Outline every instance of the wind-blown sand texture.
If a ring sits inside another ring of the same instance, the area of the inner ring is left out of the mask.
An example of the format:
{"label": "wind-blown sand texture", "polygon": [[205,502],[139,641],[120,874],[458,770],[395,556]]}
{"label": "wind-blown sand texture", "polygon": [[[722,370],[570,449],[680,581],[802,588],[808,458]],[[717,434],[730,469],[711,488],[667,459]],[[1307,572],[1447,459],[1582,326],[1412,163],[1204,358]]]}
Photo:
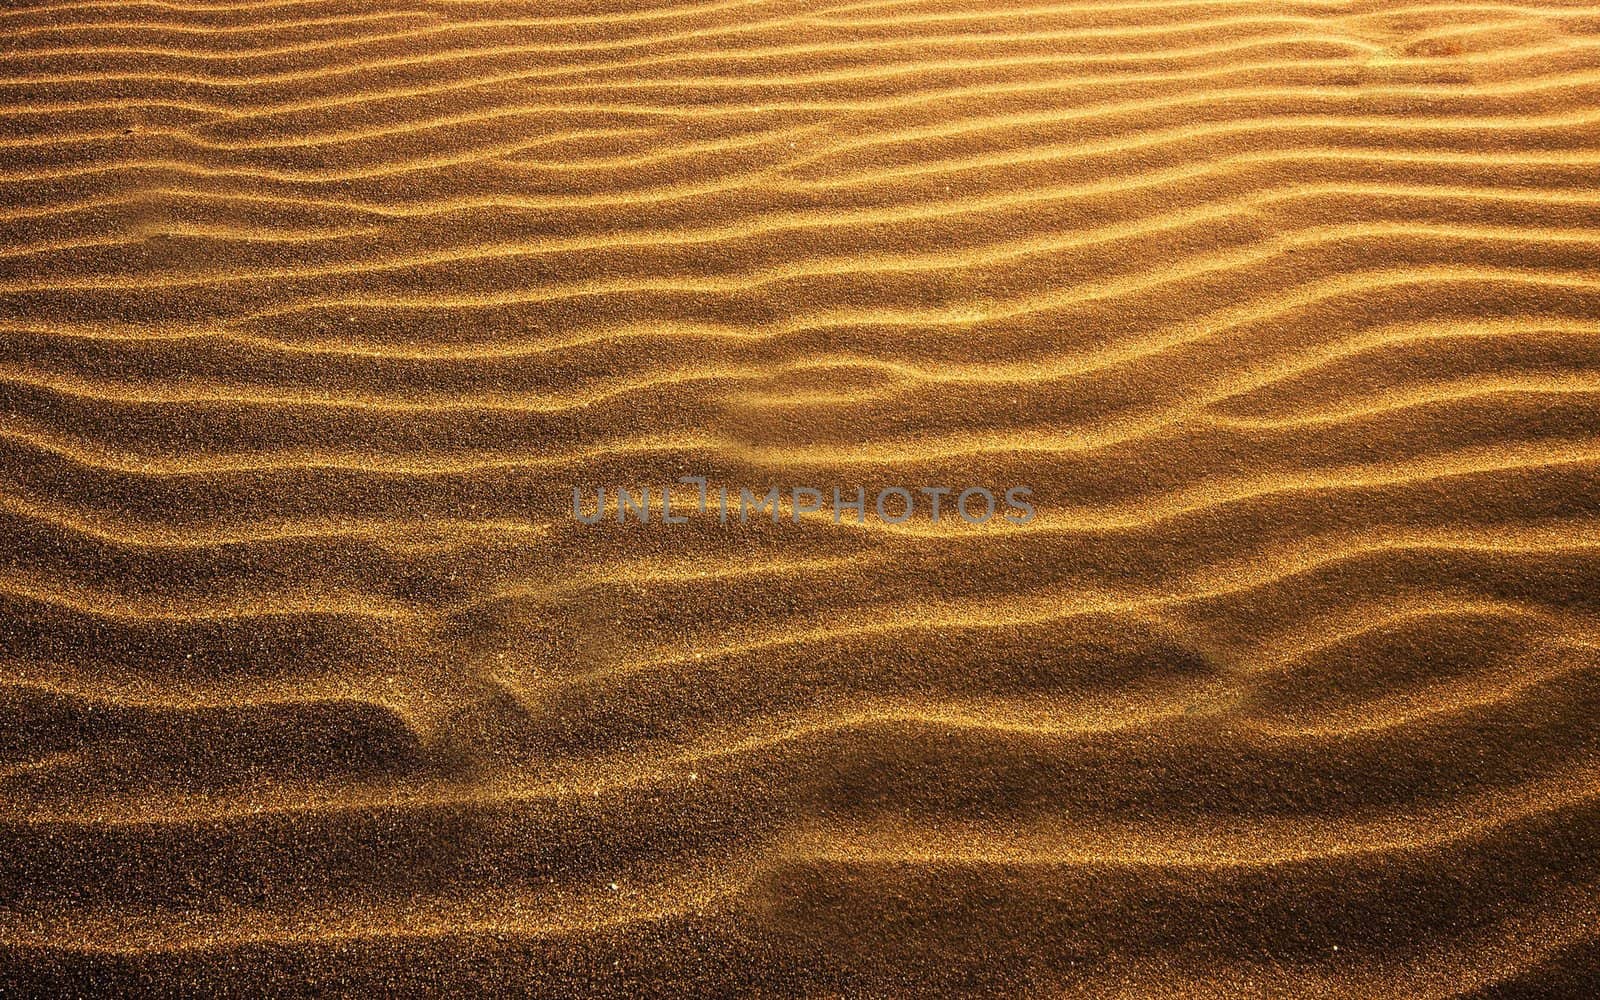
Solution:
{"label": "wind-blown sand texture", "polygon": [[[1600,17],[1589,0],[1133,0],[1099,3],[1010,0],[10,0],[0,14],[0,632],[0,993],[615,995],[1593,996],[1600,958]],[[581,525],[569,513],[572,486],[659,484],[689,473],[727,484],[1032,486],[1040,517],[1027,527],[875,523]]]}

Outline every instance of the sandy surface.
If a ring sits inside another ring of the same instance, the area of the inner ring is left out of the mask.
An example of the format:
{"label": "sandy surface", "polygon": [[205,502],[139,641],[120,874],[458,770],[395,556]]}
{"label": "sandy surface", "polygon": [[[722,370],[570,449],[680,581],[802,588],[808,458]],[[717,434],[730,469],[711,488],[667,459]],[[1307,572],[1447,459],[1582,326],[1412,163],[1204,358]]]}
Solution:
{"label": "sandy surface", "polygon": [[[1593,996],[1600,958],[1600,16],[1590,2],[819,0],[397,0],[10,0],[0,23],[0,994],[724,996]],[[687,474],[730,488],[1031,487],[1031,523],[797,517],[724,524],[713,509],[676,524],[579,523],[571,489],[658,487]]]}

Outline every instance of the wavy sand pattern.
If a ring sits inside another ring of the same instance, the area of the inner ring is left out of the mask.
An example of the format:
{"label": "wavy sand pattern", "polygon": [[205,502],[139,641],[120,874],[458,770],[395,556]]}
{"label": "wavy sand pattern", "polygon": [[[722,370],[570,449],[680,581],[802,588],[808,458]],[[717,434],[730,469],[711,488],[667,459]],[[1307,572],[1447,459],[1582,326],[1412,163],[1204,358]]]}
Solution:
{"label": "wavy sand pattern", "polygon": [[[0,993],[614,995],[1593,996],[1600,960],[1600,16],[1590,0],[1137,0],[1058,3],[1029,0],[12,0],[0,12],[0,663]],[[585,526],[569,515],[573,484],[658,484],[687,473],[725,483],[1031,485],[1040,513],[1026,528],[911,522]]]}

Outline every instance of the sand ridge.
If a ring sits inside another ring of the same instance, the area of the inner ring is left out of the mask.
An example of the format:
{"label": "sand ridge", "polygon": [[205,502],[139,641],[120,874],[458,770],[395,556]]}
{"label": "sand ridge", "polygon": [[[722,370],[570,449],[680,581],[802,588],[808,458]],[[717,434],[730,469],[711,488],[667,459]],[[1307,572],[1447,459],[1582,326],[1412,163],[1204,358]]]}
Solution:
{"label": "sand ridge", "polygon": [[[1600,15],[1590,3],[1483,0],[553,0],[17,0],[0,11],[0,850],[0,994],[34,995],[1067,996],[1588,997],[1600,968]],[[571,516],[571,489],[674,483],[683,475],[730,487],[1030,486],[1031,523],[834,521],[827,511],[732,523],[673,504],[687,524],[583,524]]]}

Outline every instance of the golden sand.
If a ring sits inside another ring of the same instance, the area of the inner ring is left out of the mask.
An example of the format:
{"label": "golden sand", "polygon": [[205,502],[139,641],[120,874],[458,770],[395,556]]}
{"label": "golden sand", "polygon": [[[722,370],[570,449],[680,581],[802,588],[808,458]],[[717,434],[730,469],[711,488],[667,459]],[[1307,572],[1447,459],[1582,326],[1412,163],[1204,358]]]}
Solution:
{"label": "golden sand", "polygon": [[[281,995],[1594,997],[1600,966],[1600,12],[1589,0],[1135,0],[1059,3],[959,0],[9,0],[0,24],[0,995]],[[1030,487],[1038,516],[1026,524],[795,514],[725,523],[714,507],[669,524],[580,523],[571,490],[671,484],[684,475],[726,488]]]}

